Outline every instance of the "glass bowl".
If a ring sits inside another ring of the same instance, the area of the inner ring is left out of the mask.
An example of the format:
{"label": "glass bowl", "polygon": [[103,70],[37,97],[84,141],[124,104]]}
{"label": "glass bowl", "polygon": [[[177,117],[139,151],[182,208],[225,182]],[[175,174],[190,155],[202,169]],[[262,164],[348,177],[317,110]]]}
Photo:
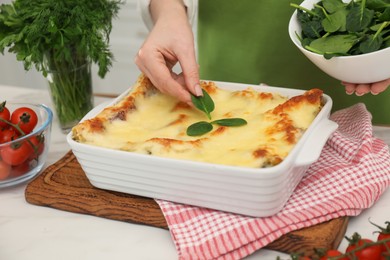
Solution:
{"label": "glass bowl", "polygon": [[51,128],[53,117],[53,111],[45,105],[41,104],[23,103],[16,103],[6,102],[5,106],[10,111],[11,115],[17,108],[26,107],[33,110],[37,116],[37,123],[32,132],[25,134],[21,134],[20,131],[14,128],[13,131],[18,133],[16,137],[14,133],[11,139],[4,137],[7,135],[12,136],[8,133],[11,125],[4,123],[0,129],[0,188],[4,188],[26,182],[36,176],[42,169],[45,163],[47,157],[51,135]]}

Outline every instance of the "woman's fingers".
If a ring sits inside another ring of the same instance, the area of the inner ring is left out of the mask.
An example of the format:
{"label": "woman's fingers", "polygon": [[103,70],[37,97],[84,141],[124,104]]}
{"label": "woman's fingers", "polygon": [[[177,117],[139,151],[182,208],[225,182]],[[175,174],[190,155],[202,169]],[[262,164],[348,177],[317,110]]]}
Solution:
{"label": "woman's fingers", "polygon": [[383,81],[377,82],[372,84],[371,89],[371,93],[374,95],[376,95],[380,93],[385,91],[390,85],[390,79],[388,79]]}
{"label": "woman's fingers", "polygon": [[355,94],[358,96],[362,96],[368,93],[370,93],[370,84],[358,84],[355,89]]}
{"label": "woman's fingers", "polygon": [[183,72],[185,83],[185,85],[191,93],[197,96],[201,96],[202,94],[202,90],[199,83],[199,70],[198,65],[196,61],[195,55],[194,48],[190,48],[185,50],[184,51],[183,49],[181,53],[178,53],[178,59],[180,63]]}
{"label": "woman's fingers", "polygon": [[348,95],[351,95],[355,93],[358,96],[362,96],[369,93],[376,95],[384,91],[389,87],[390,83],[390,79],[386,80],[369,84],[357,84],[353,83],[343,82],[341,83],[345,86],[345,90]]}
{"label": "woman's fingers", "polygon": [[181,101],[188,103],[191,99],[189,92],[183,88],[181,84],[173,78],[170,69],[165,60],[162,54],[158,52],[158,51],[154,53],[143,51],[142,48],[135,58],[135,62],[139,68],[151,81],[160,91],[169,95],[174,96]]}

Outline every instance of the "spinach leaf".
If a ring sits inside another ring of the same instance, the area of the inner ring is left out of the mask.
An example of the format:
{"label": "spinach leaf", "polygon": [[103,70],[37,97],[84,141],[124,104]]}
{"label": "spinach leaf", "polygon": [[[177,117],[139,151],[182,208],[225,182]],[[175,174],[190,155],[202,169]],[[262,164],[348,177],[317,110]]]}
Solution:
{"label": "spinach leaf", "polygon": [[386,8],[389,8],[390,6],[390,1],[386,0],[366,0],[366,4],[367,8],[372,9],[378,11],[382,11]]}
{"label": "spinach leaf", "polygon": [[358,37],[355,35],[347,34],[349,35],[343,35],[339,34],[341,35],[334,35],[317,39],[313,40],[309,46],[310,50],[316,50],[316,52],[321,54],[330,53],[336,53],[340,54],[343,53],[347,53],[357,41]]}
{"label": "spinach leaf", "polygon": [[374,35],[370,35],[363,41],[359,44],[359,49],[361,52],[362,53],[366,53],[373,52],[379,50],[382,44],[383,40],[383,39],[380,35],[376,37]]}
{"label": "spinach leaf", "polygon": [[[225,119],[221,119],[210,122],[203,121],[197,122],[191,125],[187,128],[186,132],[188,136],[197,136],[205,134],[213,130],[213,124],[217,124],[223,126],[241,126],[247,124],[247,121],[241,118],[227,118]],[[198,97],[191,95],[192,101],[195,106],[200,110],[205,112],[211,121],[211,117],[210,113],[214,110],[215,106],[213,101],[206,91],[202,89],[204,96]]]}
{"label": "spinach leaf", "polygon": [[323,0],[322,2],[323,6],[326,10],[327,12],[332,13],[333,13],[341,9],[344,9],[346,5],[346,4],[341,1],[343,0]]}
{"label": "spinach leaf", "polygon": [[241,118],[225,118],[227,119],[223,119],[215,120],[210,123],[215,124],[222,126],[230,126],[228,127],[235,126],[239,126],[246,125],[247,123],[247,121]]}
{"label": "spinach leaf", "polygon": [[[316,38],[321,37],[321,36],[324,31],[321,21],[323,20],[324,16],[320,8],[316,8],[311,11],[304,9],[298,9],[297,14],[297,18],[302,28],[302,35],[303,35],[310,38]],[[298,8],[302,8],[299,6],[294,4],[290,4],[295,7]]]}
{"label": "spinach leaf", "polygon": [[346,25],[346,29],[350,32],[361,32],[370,26],[371,22],[372,22],[374,17],[375,12],[376,11],[365,8],[364,8],[363,4],[362,6],[358,6],[352,7],[347,16]]}
{"label": "spinach leaf", "polygon": [[381,21],[390,21],[390,7],[388,7],[378,16],[378,20]]}
{"label": "spinach leaf", "polygon": [[310,38],[316,38],[321,37],[322,33],[324,30],[323,25],[322,27],[321,21],[310,21],[301,25],[302,29],[302,34]]}
{"label": "spinach leaf", "polygon": [[385,39],[384,42],[384,48],[390,47],[390,37],[389,37]]}
{"label": "spinach leaf", "polygon": [[215,106],[213,101],[207,92],[203,89],[202,88],[203,96],[198,97],[193,95],[191,95],[192,102],[196,108],[197,108],[205,113],[210,120],[211,120],[211,112],[214,110]]}
{"label": "spinach leaf", "polygon": [[188,136],[199,136],[207,133],[211,131],[213,128],[212,124],[208,122],[204,121],[200,121],[191,125],[188,127],[186,132]]}
{"label": "spinach leaf", "polygon": [[346,29],[346,18],[347,14],[345,10],[346,9],[339,9],[339,10],[329,15],[322,21],[322,25],[325,31],[330,33],[338,31],[345,31]]}

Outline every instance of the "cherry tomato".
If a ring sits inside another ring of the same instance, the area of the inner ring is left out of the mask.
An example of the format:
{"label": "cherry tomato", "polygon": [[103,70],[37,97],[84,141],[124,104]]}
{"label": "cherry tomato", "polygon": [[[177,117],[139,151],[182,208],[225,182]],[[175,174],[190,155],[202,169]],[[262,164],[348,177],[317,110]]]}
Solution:
{"label": "cherry tomato", "polygon": [[39,155],[40,155],[43,153],[44,149],[44,143],[45,139],[43,134],[35,136],[34,136],[29,139],[29,143],[32,147],[33,151],[30,156],[29,159],[38,159]]}
{"label": "cherry tomato", "polygon": [[381,260],[390,260],[390,252],[382,252],[380,259]]}
{"label": "cherry tomato", "polygon": [[4,102],[0,104],[0,127],[7,127],[8,125],[8,123],[3,121],[3,120],[8,121],[10,120],[10,113],[8,109],[5,105],[6,105],[6,101],[4,101]]}
{"label": "cherry tomato", "polygon": [[385,240],[389,241],[385,243],[382,245],[382,252],[389,252],[390,254],[390,233],[380,233],[378,236],[377,241]]}
{"label": "cherry tomato", "polygon": [[385,228],[378,225],[370,221],[370,223],[377,227],[379,230],[377,238],[377,241],[381,241],[384,240],[389,241],[382,244],[382,252],[389,252],[390,254],[390,221],[386,221],[385,224],[387,225]]}
{"label": "cherry tomato", "polygon": [[[331,249],[326,251],[325,255],[321,256],[320,259],[320,260],[324,260],[333,259],[333,257],[340,256],[344,255],[339,251],[334,249]],[[345,257],[340,257],[336,259],[340,260],[347,260],[349,259],[346,255]]]}
{"label": "cherry tomato", "polygon": [[0,132],[0,144],[3,143],[9,142],[14,140],[18,138],[19,135],[17,134],[13,128],[9,127],[4,129]]}
{"label": "cherry tomato", "polygon": [[0,161],[0,180],[4,180],[7,179],[11,172],[11,166],[3,161]]}
{"label": "cherry tomato", "polygon": [[359,234],[355,233],[352,238],[347,240],[351,241],[346,250],[346,252],[351,252],[353,256],[357,258],[359,260],[372,260],[379,259],[381,255],[382,249],[380,244],[368,246],[366,245],[373,242],[373,241],[369,239],[361,238]]}
{"label": "cherry tomato", "polygon": [[23,175],[29,171],[30,169],[30,162],[31,161],[27,160],[26,161],[19,165],[13,166],[11,170],[11,176],[14,177],[18,177]]}
{"label": "cherry tomato", "polygon": [[11,123],[12,123],[19,126],[22,131],[26,134],[32,132],[38,121],[38,119],[37,115],[34,110],[31,109],[27,107],[20,107],[13,111],[11,115]]}
{"label": "cherry tomato", "polygon": [[28,142],[24,141],[20,142],[16,142],[9,145],[4,148],[0,151],[0,154],[4,162],[13,166],[19,165],[26,161],[29,157],[32,152],[32,150],[31,146]]}

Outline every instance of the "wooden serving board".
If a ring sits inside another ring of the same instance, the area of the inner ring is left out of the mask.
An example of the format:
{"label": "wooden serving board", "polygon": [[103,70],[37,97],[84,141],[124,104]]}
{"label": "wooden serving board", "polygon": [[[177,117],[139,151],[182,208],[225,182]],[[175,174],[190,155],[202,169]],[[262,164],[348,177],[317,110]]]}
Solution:
{"label": "wooden serving board", "polygon": [[[44,206],[76,213],[87,214],[114,220],[147,225],[164,229],[168,229],[165,219],[157,203],[152,199],[123,193],[104,190],[96,188],[91,185],[77,160],[71,151],[61,159],[44,170],[38,177],[28,184],[25,193],[26,201],[34,205]],[[336,219],[310,227],[288,233],[266,247],[270,249],[286,253],[293,253],[302,252],[308,255],[313,255],[313,248],[337,248],[344,236],[348,222],[348,218],[344,217]]]}

